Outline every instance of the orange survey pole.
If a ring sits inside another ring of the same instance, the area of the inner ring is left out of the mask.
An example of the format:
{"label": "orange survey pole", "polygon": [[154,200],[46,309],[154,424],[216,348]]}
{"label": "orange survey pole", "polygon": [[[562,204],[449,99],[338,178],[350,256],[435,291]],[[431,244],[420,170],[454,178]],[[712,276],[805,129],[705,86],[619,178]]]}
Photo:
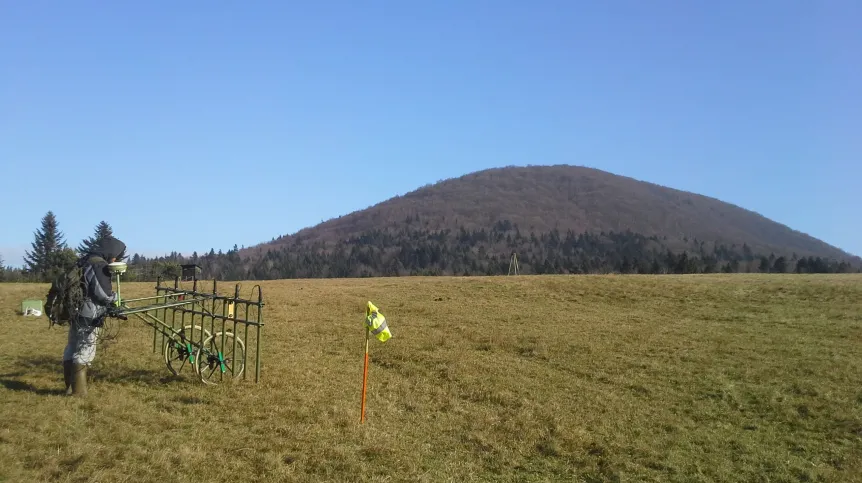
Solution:
{"label": "orange survey pole", "polygon": [[365,414],[365,406],[366,394],[367,380],[369,357],[369,328],[366,326],[365,353],[362,390],[361,411],[360,422],[364,424]]}

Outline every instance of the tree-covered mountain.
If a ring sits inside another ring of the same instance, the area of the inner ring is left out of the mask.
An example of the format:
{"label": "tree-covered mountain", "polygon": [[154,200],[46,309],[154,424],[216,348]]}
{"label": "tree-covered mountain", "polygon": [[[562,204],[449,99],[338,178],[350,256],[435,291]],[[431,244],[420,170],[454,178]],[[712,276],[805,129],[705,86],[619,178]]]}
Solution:
{"label": "tree-covered mountain", "polygon": [[243,257],[261,254],[270,249],[302,243],[326,242],[331,244],[370,232],[400,230],[407,228],[432,231],[489,230],[498,222],[505,221],[518,226],[521,232],[540,234],[552,231],[596,234],[629,231],[648,237],[658,237],[671,249],[687,249],[687,238],[731,246],[747,244],[756,253],[822,257],[843,260],[861,260],[831,245],[750,211],[719,200],[589,168],[572,166],[531,166],[489,169],[436,183],[358,211],[242,251]]}
{"label": "tree-covered mountain", "polygon": [[[389,276],[418,274],[463,275],[508,274],[513,254],[517,255],[521,273],[666,273],[765,272],[828,273],[858,271],[862,260],[833,246],[747,210],[718,200],[584,167],[562,166],[538,167],[533,166],[490,169],[433,184],[369,207],[254,247],[190,257],[203,268],[205,277],[267,279],[276,278]],[[191,259],[175,254],[157,263],[168,273],[177,273],[179,264]]]}

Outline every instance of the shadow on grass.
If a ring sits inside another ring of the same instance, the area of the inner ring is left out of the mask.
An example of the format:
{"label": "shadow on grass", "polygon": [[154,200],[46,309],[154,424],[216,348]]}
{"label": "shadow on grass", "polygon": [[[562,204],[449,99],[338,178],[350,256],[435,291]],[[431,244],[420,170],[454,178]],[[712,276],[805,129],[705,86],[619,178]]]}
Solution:
{"label": "shadow on grass", "polygon": [[[0,384],[10,390],[27,391],[42,395],[50,395],[65,394],[64,389],[53,387],[49,389],[40,388],[33,385],[16,379],[26,375],[56,378],[62,386],[63,370],[62,361],[58,358],[46,356],[19,357],[15,365],[19,371],[6,374],[0,374]],[[132,384],[157,385],[162,385],[185,381],[186,377],[167,374],[163,372],[141,369],[123,369],[123,367],[112,364],[109,368],[89,367],[88,372],[89,383],[108,383],[124,385]]]}
{"label": "shadow on grass", "polygon": [[56,388],[50,389],[38,388],[29,383],[24,382],[12,379],[0,379],[0,384],[8,390],[19,391],[25,391],[34,393],[40,395],[58,395],[65,394],[65,390],[62,388]]}
{"label": "shadow on grass", "polygon": [[156,372],[151,370],[135,369],[123,371],[119,368],[112,368],[107,371],[93,371],[90,379],[94,382],[103,382],[119,384],[136,384],[155,385],[159,384],[164,385],[185,381],[186,377]]}

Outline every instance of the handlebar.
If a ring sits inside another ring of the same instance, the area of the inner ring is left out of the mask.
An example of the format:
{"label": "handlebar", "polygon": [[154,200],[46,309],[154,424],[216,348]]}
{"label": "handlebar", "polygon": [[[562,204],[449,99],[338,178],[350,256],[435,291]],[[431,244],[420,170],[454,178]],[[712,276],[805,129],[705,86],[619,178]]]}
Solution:
{"label": "handlebar", "polygon": [[112,311],[108,311],[107,316],[123,320],[128,320],[128,318],[126,315]]}

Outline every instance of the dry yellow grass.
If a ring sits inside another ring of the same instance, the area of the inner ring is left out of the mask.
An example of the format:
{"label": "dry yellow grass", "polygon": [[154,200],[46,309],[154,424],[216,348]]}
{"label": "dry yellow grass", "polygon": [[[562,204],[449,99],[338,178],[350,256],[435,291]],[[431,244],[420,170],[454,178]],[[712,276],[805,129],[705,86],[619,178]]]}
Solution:
{"label": "dry yellow grass", "polygon": [[[858,276],[574,276],[263,281],[266,302],[262,381],[208,387],[191,378],[170,378],[158,354],[152,353],[152,332],[135,319],[123,323],[117,341],[97,355],[87,401],[60,396],[65,329],[48,329],[46,319],[26,319],[15,314],[22,298],[45,295],[46,286],[0,284],[0,481],[155,481],[682,481],[862,481],[862,277]],[[388,318],[395,338],[384,344],[373,341],[366,424],[359,425],[364,303],[371,299]],[[153,284],[124,285],[124,295],[149,295]]]}

